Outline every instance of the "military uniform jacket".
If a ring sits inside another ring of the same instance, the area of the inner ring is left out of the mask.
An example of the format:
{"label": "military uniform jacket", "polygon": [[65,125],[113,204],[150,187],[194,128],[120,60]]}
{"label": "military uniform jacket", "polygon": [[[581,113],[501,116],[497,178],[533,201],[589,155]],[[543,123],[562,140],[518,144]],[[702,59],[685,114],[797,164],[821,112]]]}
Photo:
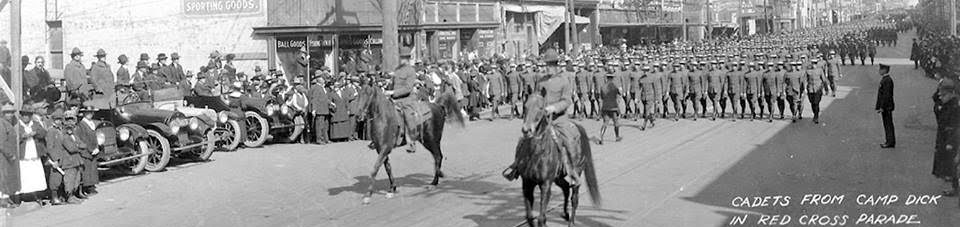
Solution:
{"label": "military uniform jacket", "polygon": [[647,75],[651,77],[651,79],[654,84],[654,90],[653,88],[654,96],[657,97],[662,97],[666,95],[665,90],[664,82],[665,80],[662,72],[653,72]]}
{"label": "military uniform jacket", "polygon": [[576,74],[576,79],[577,83],[576,90],[577,94],[587,94],[591,92],[592,92],[593,86],[594,86],[592,82],[593,80],[593,73],[589,71],[581,71]]}
{"label": "military uniform jacket", "polygon": [[416,74],[412,66],[408,65],[403,65],[397,70],[393,79],[393,94],[390,96],[395,99],[405,99],[409,97],[415,97],[410,94],[413,92],[416,81]]}
{"label": "military uniform jacket", "polygon": [[827,60],[826,66],[827,70],[827,76],[839,77],[840,75],[840,63],[838,59],[834,58],[832,59]]}
{"label": "military uniform jacket", "polygon": [[787,96],[796,96],[800,95],[803,91],[805,79],[805,71],[801,70],[793,71],[785,73],[785,91]]}
{"label": "military uniform jacket", "polygon": [[523,78],[524,85],[523,89],[529,92],[531,92],[535,91],[537,82],[536,83],[537,78],[536,74],[538,73],[536,72],[528,71],[521,74],[523,75],[522,80]]}
{"label": "military uniform jacket", "polygon": [[812,93],[821,92],[823,88],[823,84],[826,78],[822,69],[814,67],[816,68],[806,70],[807,88],[807,93]]}
{"label": "military uniform jacket", "polygon": [[688,80],[689,84],[688,87],[688,92],[692,94],[698,94],[702,93],[706,90],[704,85],[705,79],[705,72],[701,70],[688,73]]}
{"label": "military uniform jacket", "polygon": [[669,86],[671,94],[682,94],[686,92],[687,88],[687,72],[682,70],[678,71],[674,71],[669,74],[669,82],[670,86]]}
{"label": "military uniform jacket", "polygon": [[599,95],[599,92],[600,94],[602,88],[606,82],[606,78],[605,77],[606,73],[604,69],[596,69],[598,70],[594,70],[591,74],[592,78],[591,86],[593,84],[592,91],[595,95]]}
{"label": "military uniform jacket", "polygon": [[744,75],[745,87],[745,94],[751,94],[760,95],[761,90],[761,86],[760,81],[763,76],[763,71],[750,71]]}
{"label": "military uniform jacket", "polygon": [[878,92],[877,100],[875,109],[885,111],[894,111],[894,85],[892,80],[889,75],[884,75],[880,82],[880,86]]}
{"label": "military uniform jacket", "polygon": [[617,85],[621,90],[621,94],[625,96],[624,92],[630,92],[632,81],[632,74],[635,72],[628,70],[620,70],[622,71],[618,71],[618,75],[615,77],[617,84]]}
{"label": "military uniform jacket", "polygon": [[659,78],[661,83],[659,87],[660,94],[664,97],[667,97],[670,93],[671,88],[670,85],[671,85],[670,80],[670,73],[668,72],[658,71],[655,76]]}
{"label": "military uniform jacket", "polygon": [[520,73],[516,71],[512,71],[506,74],[506,81],[508,89],[508,93],[513,94],[519,94],[520,90],[520,88],[524,85],[521,85],[521,82]]}
{"label": "military uniform jacket", "polygon": [[566,79],[555,75],[552,76],[548,75],[542,82],[541,86],[546,91],[546,95],[544,98],[545,103],[550,106],[554,106],[559,112],[565,112],[568,107],[572,104],[572,95],[574,91],[573,85]]}
{"label": "military uniform jacket", "polygon": [[660,82],[652,75],[656,73],[649,73],[638,80],[638,84],[641,101],[653,101],[660,97],[657,92],[657,87]]}
{"label": "military uniform jacket", "polygon": [[493,96],[502,96],[503,93],[505,93],[504,88],[506,87],[503,76],[498,71],[494,70],[489,74],[487,75],[487,79],[489,86],[489,94]]}
{"label": "military uniform jacket", "polygon": [[630,71],[629,75],[630,77],[630,82],[629,91],[632,95],[633,94],[639,93],[641,89],[639,84],[641,79],[645,73],[646,72],[640,71]]}
{"label": "military uniform jacket", "polygon": [[724,90],[725,81],[726,77],[726,71],[718,69],[710,71],[707,77],[708,83],[707,81],[708,87],[708,92],[713,93],[722,93]]}
{"label": "military uniform jacket", "polygon": [[764,72],[762,80],[764,94],[769,95],[778,96],[783,92],[781,87],[782,81],[778,81],[778,74],[782,74],[782,72],[772,70],[768,70],[770,71]]}

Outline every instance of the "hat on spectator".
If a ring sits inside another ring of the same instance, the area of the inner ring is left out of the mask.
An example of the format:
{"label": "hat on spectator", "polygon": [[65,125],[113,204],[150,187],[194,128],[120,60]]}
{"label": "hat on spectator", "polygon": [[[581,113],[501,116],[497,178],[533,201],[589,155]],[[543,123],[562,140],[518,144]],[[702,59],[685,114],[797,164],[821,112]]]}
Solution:
{"label": "hat on spectator", "polygon": [[173,52],[170,57],[172,60],[176,60],[180,59],[180,55],[176,52]]}

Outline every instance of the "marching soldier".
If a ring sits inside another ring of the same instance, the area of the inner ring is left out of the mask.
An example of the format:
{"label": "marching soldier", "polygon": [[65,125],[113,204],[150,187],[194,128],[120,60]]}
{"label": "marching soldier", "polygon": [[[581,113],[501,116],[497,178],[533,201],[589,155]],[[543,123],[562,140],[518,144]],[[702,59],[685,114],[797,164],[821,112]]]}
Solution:
{"label": "marching soldier", "polygon": [[522,85],[520,70],[518,66],[515,62],[510,62],[507,73],[505,78],[506,82],[507,97],[505,97],[505,102],[508,102],[510,106],[510,111],[514,118],[519,118],[520,114],[520,110],[519,106],[523,104],[519,103],[520,100],[521,90]]}
{"label": "marching soldier", "polygon": [[807,83],[806,81],[808,98],[811,105],[811,109],[813,112],[813,121],[815,124],[819,124],[820,103],[823,92],[825,85],[826,77],[823,69],[817,67],[818,59],[814,58],[806,71],[806,75]]}
{"label": "marching soldier", "polygon": [[702,106],[705,109],[705,106],[702,105],[703,97],[702,93],[706,90],[704,84],[705,80],[704,72],[702,67],[705,62],[692,62],[690,66],[691,72],[687,73],[688,79],[687,81],[689,85],[688,88],[687,98],[692,102],[694,112],[692,116],[692,120],[696,121],[698,117],[704,117],[700,115],[705,115],[705,111],[701,111]]}
{"label": "marching soldier", "polygon": [[716,120],[717,117],[723,118],[725,114],[726,100],[724,96],[726,90],[727,80],[727,72],[717,65],[724,62],[711,61],[710,68],[707,77],[707,94],[713,107],[713,114],[710,120]]}
{"label": "marching soldier", "polygon": [[686,110],[682,107],[684,102],[682,94],[686,93],[687,89],[687,73],[681,69],[681,65],[678,63],[674,63],[674,70],[668,74],[670,87],[670,100],[672,101],[676,115],[674,117],[675,122],[680,120],[678,119],[685,116]]}
{"label": "marching soldier", "polygon": [[795,123],[798,119],[802,119],[802,111],[803,107],[802,96],[803,95],[806,81],[806,74],[804,70],[800,68],[801,64],[798,62],[792,62],[791,66],[785,76],[785,89],[786,97],[791,113],[793,116],[791,121]]}
{"label": "marching soldier", "polygon": [[665,62],[660,62],[656,65],[657,67],[657,71],[655,76],[659,78],[661,85],[659,86],[661,93],[660,92],[661,97],[657,104],[660,106],[661,114],[660,112],[662,118],[667,118],[669,113],[668,108],[668,102],[670,99],[670,94],[672,89],[671,82],[670,73],[667,71],[670,66]]}
{"label": "marching soldier", "polygon": [[622,117],[627,118],[633,114],[631,103],[632,103],[629,91],[630,91],[634,72],[630,70],[632,63],[628,59],[624,58],[620,62],[620,68],[618,71],[617,75],[614,79],[620,89],[620,97],[623,103],[623,113]]}
{"label": "marching soldier", "polygon": [[646,72],[639,70],[643,67],[639,65],[642,63],[636,59],[633,63],[632,70],[629,74],[630,78],[629,87],[629,93],[627,98],[630,102],[632,116],[624,116],[624,118],[632,117],[636,121],[640,116],[640,112],[641,110],[639,106],[640,102],[640,80]]}
{"label": "marching soldier", "polygon": [[842,77],[841,70],[840,66],[835,58],[834,52],[830,52],[830,56],[829,54],[826,61],[826,75],[827,73],[826,89],[832,97],[836,97],[836,84],[835,82],[837,78]]}
{"label": "marching soldier", "polygon": [[588,63],[588,67],[586,70],[582,70],[576,73],[576,95],[575,100],[577,100],[575,108],[576,117],[591,117],[587,112],[587,108],[585,102],[590,102],[590,93],[592,93],[592,88],[593,84],[591,83],[593,74],[592,63]]}
{"label": "marching soldier", "polygon": [[[756,119],[757,117],[758,100],[760,95],[761,95],[760,80],[762,77],[763,71],[759,65],[764,63],[754,63],[752,62],[748,65],[751,69],[744,74],[744,85],[746,97],[747,104],[751,111],[751,120]],[[746,112],[745,108],[743,111]],[[762,109],[761,114],[762,116]]]}
{"label": "marching soldier", "polygon": [[643,107],[642,118],[645,120],[640,130],[646,130],[648,122],[651,127],[655,127],[654,116],[657,112],[657,103],[660,98],[661,97],[657,88],[660,85],[659,76],[656,76],[657,72],[652,72],[650,66],[644,66],[642,76],[638,82],[639,99]]}

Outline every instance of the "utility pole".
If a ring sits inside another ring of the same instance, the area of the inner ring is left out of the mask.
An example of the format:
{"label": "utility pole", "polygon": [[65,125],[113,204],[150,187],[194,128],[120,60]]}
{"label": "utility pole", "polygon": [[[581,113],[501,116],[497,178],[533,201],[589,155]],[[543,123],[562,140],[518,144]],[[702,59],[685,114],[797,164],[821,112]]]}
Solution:
{"label": "utility pole", "polygon": [[14,97],[10,98],[17,110],[21,109],[23,102],[22,79],[22,74],[23,66],[21,60],[22,53],[21,40],[21,0],[10,0],[10,32],[11,38],[10,43],[11,65],[8,66],[11,73],[11,89],[14,93]]}
{"label": "utility pole", "polygon": [[746,29],[743,22],[743,1],[745,0],[738,0],[738,6],[737,23],[740,28],[741,29],[738,29],[739,36],[742,37],[744,36],[744,32]]}
{"label": "utility pole", "polygon": [[710,0],[706,0],[706,17],[705,15],[706,23],[706,31],[707,33],[704,38],[707,39],[711,38],[712,34],[712,30],[713,30],[711,17],[712,15],[712,4]]}
{"label": "utility pole", "polygon": [[571,35],[572,51],[571,53],[575,54],[579,53],[579,29],[577,29],[576,12],[576,5],[575,0],[567,0],[569,5],[569,14],[571,30]]}
{"label": "utility pole", "polygon": [[565,0],[564,25],[564,53],[569,54],[571,49],[571,38],[570,33],[571,29],[570,16],[571,18],[570,11],[570,2],[569,0]]}
{"label": "utility pole", "polygon": [[392,72],[398,67],[400,59],[398,33],[398,1],[394,0],[381,0],[382,12],[382,42],[383,46],[382,55],[382,64],[385,72]]}

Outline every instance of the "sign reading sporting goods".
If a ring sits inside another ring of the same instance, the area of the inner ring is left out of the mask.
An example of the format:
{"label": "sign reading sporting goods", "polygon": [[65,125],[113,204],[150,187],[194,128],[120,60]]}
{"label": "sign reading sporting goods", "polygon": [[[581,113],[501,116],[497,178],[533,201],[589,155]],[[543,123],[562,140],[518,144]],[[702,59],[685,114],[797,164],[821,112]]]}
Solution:
{"label": "sign reading sporting goods", "polygon": [[262,6],[262,0],[182,0],[184,14],[192,16],[217,15],[244,14],[260,13]]}

